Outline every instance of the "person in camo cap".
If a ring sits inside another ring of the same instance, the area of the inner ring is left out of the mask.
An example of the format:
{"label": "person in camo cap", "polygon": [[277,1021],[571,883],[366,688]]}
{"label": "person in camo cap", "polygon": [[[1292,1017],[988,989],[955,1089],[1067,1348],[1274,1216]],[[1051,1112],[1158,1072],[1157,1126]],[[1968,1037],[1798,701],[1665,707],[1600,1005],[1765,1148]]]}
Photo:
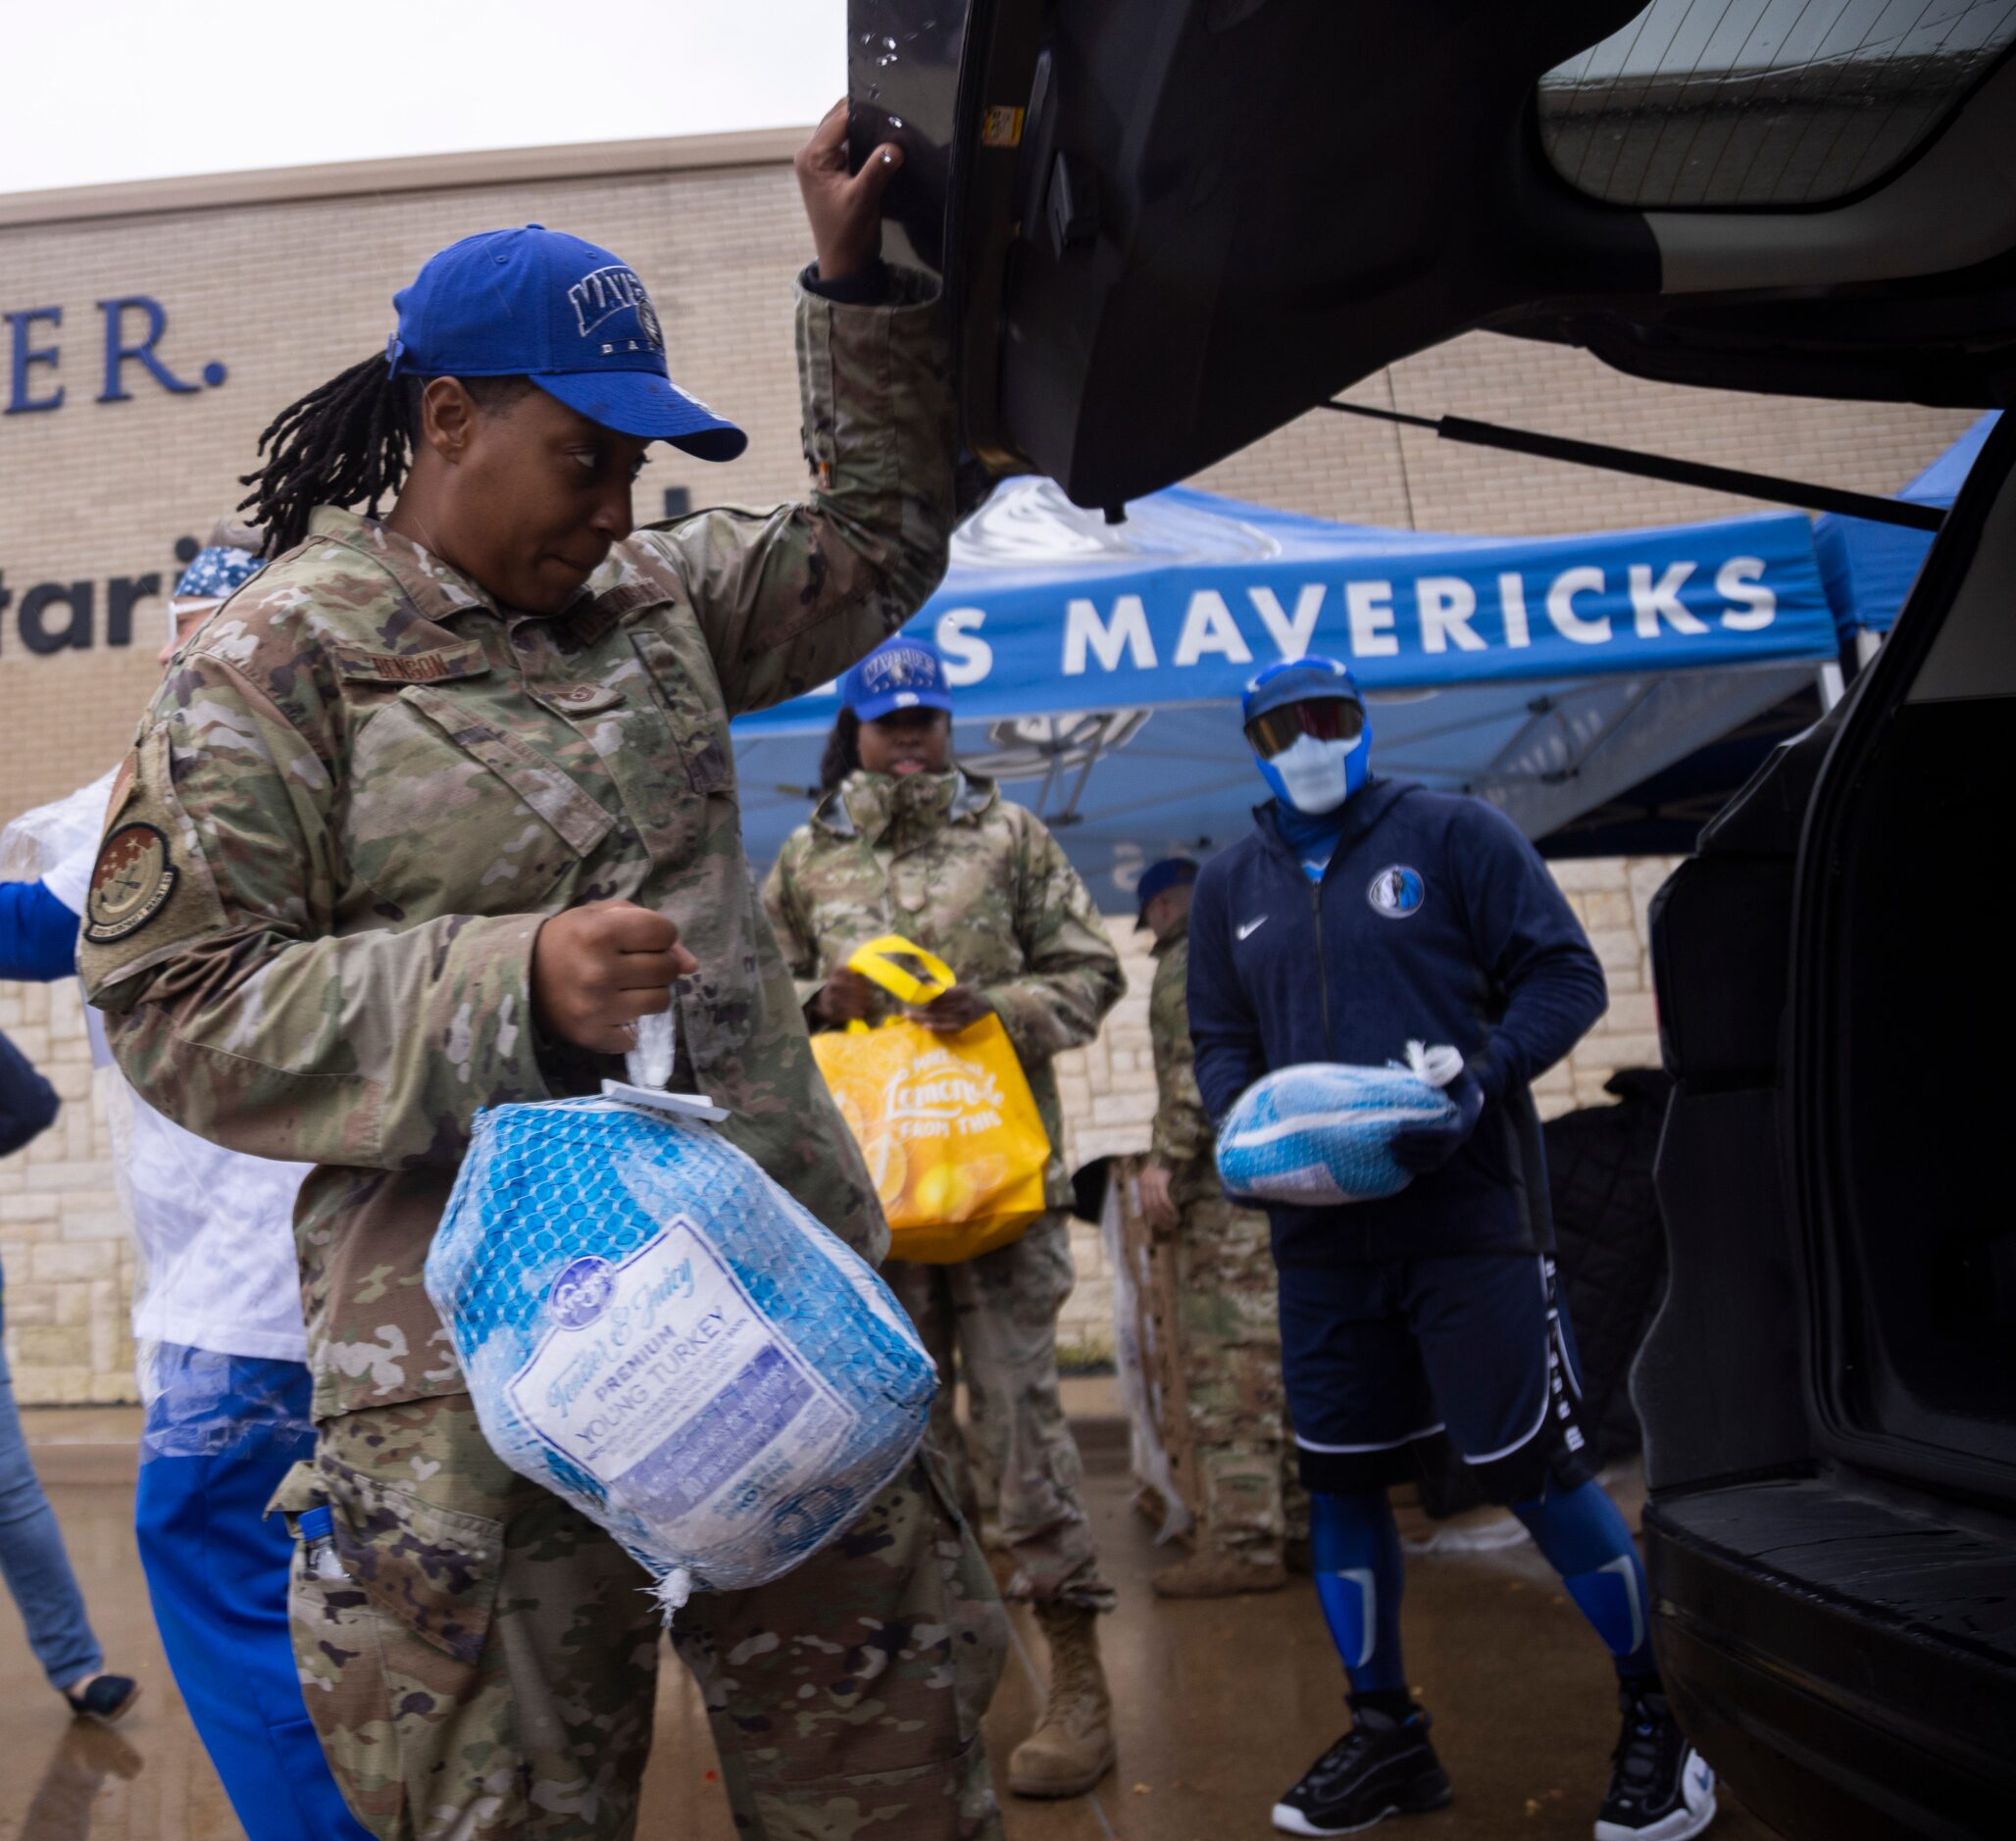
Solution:
{"label": "person in camo cap", "polygon": [[[1092,898],[1040,820],[951,760],[950,700],[937,648],[906,633],[878,649],[842,681],[843,712],[829,744],[827,796],[783,847],[763,896],[811,1020],[829,1028],[881,1012],[882,995],[844,963],[857,946],[893,931],[944,959],[960,980],[916,1014],[926,1028],[952,1035],[991,1013],[999,1018],[1025,1070],[1053,1150],[1045,1175],[1046,1213],[1017,1241],[958,1265],[889,1260],[882,1273],[947,1376],[955,1360],[966,1375],[998,1489],[998,1521],[1015,1596],[1033,1600],[1052,1657],[1048,1696],[1035,1729],[1009,1758],[1008,1786],[1020,1795],[1058,1797],[1088,1792],[1115,1760],[1110,1703],[1096,1639],[1096,1616],[1113,1605],[1081,1497],[1082,1461],[1060,1404],[1055,1343],[1058,1315],[1074,1281],[1066,1222],[1071,1199],[1053,1057],[1090,1040],[1124,989],[1124,975]],[[932,1442],[964,1469],[948,1393],[940,1396]]]}
{"label": "person in camo cap", "polygon": [[[266,432],[249,501],[274,561],[177,657],[120,779],[86,901],[79,965],[133,1084],[178,1122],[238,1150],[314,1164],[295,1216],[319,1445],[274,1499],[308,1537],[293,1575],[293,1634],[310,1711],[351,1809],[376,1836],[555,1841],[632,1834],[650,1734],[660,1622],[641,1569],[590,1521],[494,1457],[423,1284],[423,1262],[480,1107],[597,1091],[646,1016],[677,1008],[680,1085],[706,1089],[732,1113],[721,1129],[864,1257],[880,1258],[886,1232],[866,1169],[815,1068],[793,987],[757,905],[741,840],[729,718],[825,683],[901,624],[944,570],[956,449],[945,336],[932,283],[880,263],[880,201],[897,151],[849,174],[844,104],[824,121],[796,165],[818,258],[800,278],[796,320],[811,494],[768,514],[722,511],[634,530],[631,484],[653,439],[710,461],[741,452],[741,430],[670,381],[661,325],[641,277],[612,252],[534,224],[467,238],[431,259],[402,294],[390,344],[286,409]],[[694,1598],[671,1631],[706,1701],[738,1833],[990,1836],[1001,1832],[979,1723],[1003,1658],[1006,1626],[982,1555],[921,1456],[829,1547],[768,1587]]]}

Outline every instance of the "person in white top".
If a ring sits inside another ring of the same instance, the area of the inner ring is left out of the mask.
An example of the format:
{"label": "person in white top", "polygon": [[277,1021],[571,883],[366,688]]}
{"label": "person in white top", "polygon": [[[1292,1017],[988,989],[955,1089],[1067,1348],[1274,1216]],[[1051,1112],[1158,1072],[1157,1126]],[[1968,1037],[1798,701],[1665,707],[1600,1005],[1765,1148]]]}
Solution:
{"label": "person in white top", "polygon": [[[288,1632],[287,1588],[294,1544],[281,1518],[266,1518],[267,1501],[292,1464],[313,1452],[309,1374],[292,1226],[294,1200],[309,1168],[229,1152],[185,1130],[126,1089],[129,1123],[120,1147],[119,1171],[142,1264],[132,1316],[146,1408],[135,1508],[136,1534],[153,1609],[174,1676],[236,1813],[251,1841],[369,1841],[337,1791],[307,1715]],[[177,583],[161,660],[166,669],[203,622],[257,570],[257,535],[226,520]],[[107,775],[44,824],[48,835],[77,834],[41,877],[43,889],[74,916],[81,916],[112,781]],[[112,1065],[95,1012],[87,1012],[96,1065]]]}

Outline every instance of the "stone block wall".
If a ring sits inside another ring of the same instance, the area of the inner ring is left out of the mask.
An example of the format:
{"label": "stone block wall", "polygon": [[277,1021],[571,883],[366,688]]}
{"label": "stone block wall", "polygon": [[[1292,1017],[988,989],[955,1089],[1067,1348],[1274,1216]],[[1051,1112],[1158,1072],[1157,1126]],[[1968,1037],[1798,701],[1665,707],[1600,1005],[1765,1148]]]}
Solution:
{"label": "stone block wall", "polygon": [[7,1358],[21,1405],[120,1403],[136,1399],[127,1317],[136,1260],[113,1174],[113,1140],[105,1073],[94,1078],[77,984],[69,978],[53,985],[0,984],[0,1026],[57,1088],[64,1107],[54,1125],[25,1149],[0,1161],[0,1251]]}

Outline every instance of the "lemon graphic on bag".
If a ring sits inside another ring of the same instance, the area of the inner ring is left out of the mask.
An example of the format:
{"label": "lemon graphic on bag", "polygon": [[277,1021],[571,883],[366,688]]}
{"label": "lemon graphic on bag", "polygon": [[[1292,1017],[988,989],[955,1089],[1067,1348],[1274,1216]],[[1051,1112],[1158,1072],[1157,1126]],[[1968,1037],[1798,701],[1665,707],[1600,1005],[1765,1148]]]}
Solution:
{"label": "lemon graphic on bag", "polygon": [[953,1164],[939,1162],[932,1165],[924,1171],[917,1182],[913,1199],[917,1212],[948,1222],[962,1220],[969,1211],[976,1194],[975,1186],[969,1174]]}
{"label": "lemon graphic on bag", "polygon": [[[892,1133],[882,1132],[870,1137],[863,1145],[864,1156],[879,1199],[886,1209],[894,1206],[903,1196],[908,1178],[908,1162],[902,1145]],[[848,1118],[848,1108],[842,1107],[842,1118]]]}
{"label": "lemon graphic on bag", "polygon": [[[1051,1147],[1019,1061],[998,1018],[990,1014],[955,1036],[940,1036],[898,1015],[875,1027],[862,1022],[813,1036],[814,1055],[844,1119],[860,1143],[892,1230],[889,1257],[938,1264],[963,1262],[1014,1241],[1044,1212],[1043,1175]],[[850,955],[847,966],[906,1005],[924,1004],[958,981],[945,962],[897,935],[873,940]]]}

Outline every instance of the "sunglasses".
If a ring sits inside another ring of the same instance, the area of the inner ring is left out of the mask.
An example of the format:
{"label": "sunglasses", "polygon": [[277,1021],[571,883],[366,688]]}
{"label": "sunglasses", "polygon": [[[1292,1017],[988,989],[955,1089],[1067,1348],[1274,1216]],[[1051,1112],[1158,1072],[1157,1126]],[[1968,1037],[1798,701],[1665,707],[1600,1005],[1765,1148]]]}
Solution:
{"label": "sunglasses", "polygon": [[1322,741],[1355,742],[1364,730],[1364,713],[1360,705],[1344,697],[1298,701],[1258,715],[1245,723],[1244,733],[1261,759],[1271,759],[1286,750],[1305,734]]}

